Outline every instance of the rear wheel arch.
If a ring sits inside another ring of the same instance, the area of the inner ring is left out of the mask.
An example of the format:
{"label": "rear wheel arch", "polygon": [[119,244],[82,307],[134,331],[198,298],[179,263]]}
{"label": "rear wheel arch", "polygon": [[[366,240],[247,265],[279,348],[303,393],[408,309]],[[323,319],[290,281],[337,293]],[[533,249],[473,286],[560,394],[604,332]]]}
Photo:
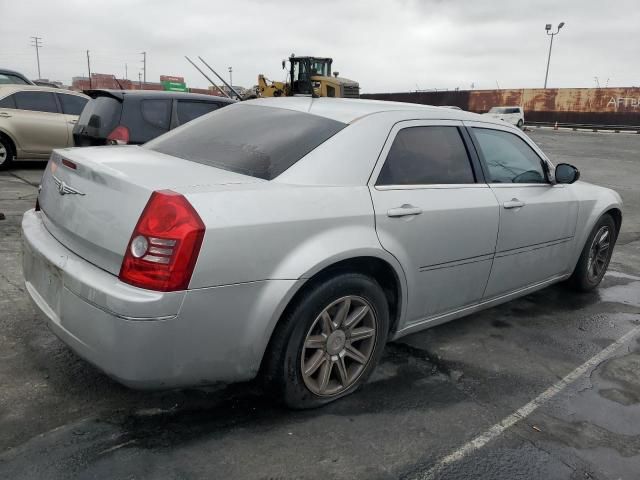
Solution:
{"label": "rear wheel arch", "polygon": [[[389,306],[390,320],[389,324],[391,332],[395,331],[402,309],[402,301],[404,297],[401,279],[399,272],[387,261],[379,257],[371,256],[358,256],[337,261],[315,273],[301,288],[299,292],[317,283],[321,282],[325,279],[340,273],[359,273],[374,279],[382,288],[385,294]],[[295,300],[295,295],[294,298],[291,303]]]}
{"label": "rear wheel arch", "polygon": [[264,358],[278,332],[283,319],[287,317],[288,312],[293,309],[303,296],[312,289],[327,279],[339,274],[348,273],[359,273],[374,279],[381,287],[385,294],[389,308],[389,338],[392,338],[401,317],[403,300],[406,295],[401,274],[387,261],[377,256],[356,256],[336,261],[313,273],[297,290],[292,296],[278,317],[270,334],[269,340],[263,353],[262,365],[264,366]]}

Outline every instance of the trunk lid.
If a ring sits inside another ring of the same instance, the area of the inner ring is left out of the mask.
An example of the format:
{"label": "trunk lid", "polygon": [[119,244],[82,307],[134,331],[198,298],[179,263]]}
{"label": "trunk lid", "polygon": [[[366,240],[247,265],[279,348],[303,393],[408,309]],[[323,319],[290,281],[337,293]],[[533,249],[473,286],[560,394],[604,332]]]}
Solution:
{"label": "trunk lid", "polygon": [[196,187],[205,190],[216,185],[264,182],[259,179],[191,162],[135,146],[110,146],[55,150],[43,175],[39,200],[45,226],[56,239],[71,251],[93,264],[113,274],[118,275],[129,239],[147,202],[153,191],[168,189],[178,190]]}

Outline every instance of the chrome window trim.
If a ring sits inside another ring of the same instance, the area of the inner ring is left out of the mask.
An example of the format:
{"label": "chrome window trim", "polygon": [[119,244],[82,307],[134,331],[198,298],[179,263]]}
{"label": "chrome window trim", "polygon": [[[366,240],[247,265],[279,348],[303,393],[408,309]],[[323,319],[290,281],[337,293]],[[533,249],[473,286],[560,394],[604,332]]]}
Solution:
{"label": "chrome window trim", "polygon": [[563,188],[565,185],[551,183],[549,182],[542,183],[492,183],[486,184],[492,188],[510,188],[519,187],[517,188],[524,187],[540,187],[551,188],[549,187],[558,188]]}
{"label": "chrome window trim", "polygon": [[478,188],[489,188],[488,184],[482,183],[474,183],[470,184],[433,184],[393,185],[374,185],[375,189],[380,191],[395,190],[414,190],[437,189],[455,189]]}

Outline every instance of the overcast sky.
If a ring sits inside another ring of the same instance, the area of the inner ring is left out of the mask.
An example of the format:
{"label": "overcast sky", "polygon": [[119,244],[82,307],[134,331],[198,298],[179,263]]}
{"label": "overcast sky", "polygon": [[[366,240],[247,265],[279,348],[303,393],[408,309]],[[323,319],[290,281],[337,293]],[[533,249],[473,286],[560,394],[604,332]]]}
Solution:
{"label": "overcast sky", "polygon": [[290,54],[333,57],[334,67],[342,76],[359,81],[363,92],[405,91],[418,89],[497,88],[543,87],[549,41],[543,25],[565,21],[566,25],[555,39],[548,83],[553,87],[593,87],[598,76],[601,85],[620,86],[640,85],[640,3],[636,0],[597,1],[593,0],[410,0],[324,1],[284,0],[273,2],[254,0],[213,1],[156,0],[60,1],[0,0],[0,66],[21,71],[31,78],[37,78],[36,55],[29,36],[42,36],[41,69],[42,77],[69,82],[72,76],[87,74],[86,49],[90,50],[92,71],[123,76],[128,63],[128,78],[136,80],[142,64],[140,52],[147,51],[147,81],[158,81],[161,74],[185,76],[188,86],[205,88],[208,83],[183,57],[201,55],[228,80],[228,67],[233,66],[233,83],[248,87],[255,84],[258,72],[276,80],[285,78],[279,62]]}

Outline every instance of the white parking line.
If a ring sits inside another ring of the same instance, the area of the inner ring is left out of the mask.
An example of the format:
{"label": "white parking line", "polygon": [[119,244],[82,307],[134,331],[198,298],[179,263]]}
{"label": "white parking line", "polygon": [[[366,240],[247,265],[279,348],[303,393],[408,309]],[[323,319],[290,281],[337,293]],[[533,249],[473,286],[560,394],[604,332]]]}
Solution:
{"label": "white parking line", "polygon": [[513,425],[527,417],[538,408],[563,390],[569,385],[608,357],[631,338],[640,332],[640,326],[634,328],[593,357],[578,367],[534,399],[484,432],[450,454],[438,460],[430,469],[414,478],[422,480],[430,480],[446,466],[460,460],[471,453],[483,447],[496,438]]}

